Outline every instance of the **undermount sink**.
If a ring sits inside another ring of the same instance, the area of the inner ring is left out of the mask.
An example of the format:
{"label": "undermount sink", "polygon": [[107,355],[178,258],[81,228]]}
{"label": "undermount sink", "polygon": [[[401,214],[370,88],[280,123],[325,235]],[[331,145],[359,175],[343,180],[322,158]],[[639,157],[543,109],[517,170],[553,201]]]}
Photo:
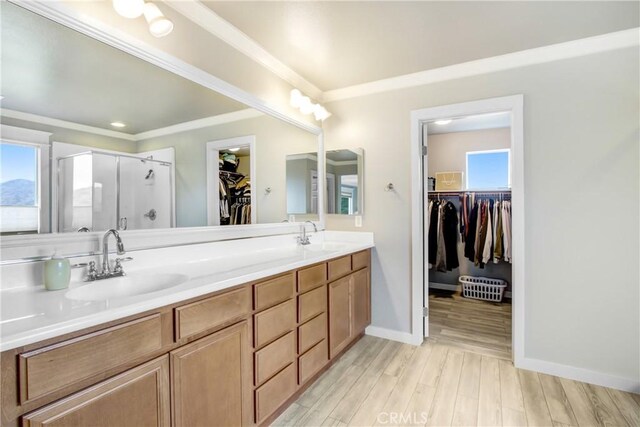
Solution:
{"label": "undermount sink", "polygon": [[97,281],[71,289],[65,294],[66,298],[75,300],[86,301],[102,301],[112,299],[130,297],[164,290],[181,284],[187,281],[189,277],[182,274],[135,274],[121,277],[106,279]]}

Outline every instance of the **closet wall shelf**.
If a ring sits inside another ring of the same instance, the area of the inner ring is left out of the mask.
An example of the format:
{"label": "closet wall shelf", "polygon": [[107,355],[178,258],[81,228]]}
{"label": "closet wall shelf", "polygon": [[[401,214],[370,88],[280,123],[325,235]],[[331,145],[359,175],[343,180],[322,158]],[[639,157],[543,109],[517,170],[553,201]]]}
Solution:
{"label": "closet wall shelf", "polygon": [[446,191],[429,191],[428,194],[439,195],[459,195],[467,193],[480,194],[484,195],[497,194],[508,194],[512,192],[509,188],[505,190],[468,190]]}

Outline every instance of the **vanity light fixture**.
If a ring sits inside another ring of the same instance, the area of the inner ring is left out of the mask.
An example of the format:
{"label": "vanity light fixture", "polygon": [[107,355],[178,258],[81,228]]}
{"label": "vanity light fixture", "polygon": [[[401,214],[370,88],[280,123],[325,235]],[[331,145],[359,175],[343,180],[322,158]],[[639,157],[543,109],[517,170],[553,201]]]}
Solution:
{"label": "vanity light fixture", "polygon": [[150,33],[156,37],[162,37],[167,35],[172,32],[174,25],[172,21],[165,17],[156,4],[152,3],[147,3],[143,0],[112,0],[113,6],[117,13],[126,18],[133,19],[143,15],[148,24]]}
{"label": "vanity light fixture", "polygon": [[149,30],[152,35],[156,37],[163,37],[172,32],[174,26],[172,22],[162,14],[158,6],[153,3],[144,3],[144,16],[149,26]]}
{"label": "vanity light fixture", "polygon": [[437,125],[444,125],[448,124],[453,120],[451,119],[445,119],[441,120],[438,120],[434,122]]}
{"label": "vanity light fixture", "polygon": [[305,115],[313,113],[316,120],[323,121],[331,115],[322,105],[318,104],[314,104],[308,96],[304,96],[299,89],[293,89],[290,93],[290,104],[292,107],[300,109],[301,113]]}
{"label": "vanity light fixture", "polygon": [[111,126],[118,128],[122,128],[126,127],[126,123],[125,125],[124,123],[117,121],[113,122],[110,122]]}
{"label": "vanity light fixture", "polygon": [[138,17],[143,14],[144,5],[144,0],[114,0],[112,1],[114,9],[117,13],[126,18],[133,19]]}

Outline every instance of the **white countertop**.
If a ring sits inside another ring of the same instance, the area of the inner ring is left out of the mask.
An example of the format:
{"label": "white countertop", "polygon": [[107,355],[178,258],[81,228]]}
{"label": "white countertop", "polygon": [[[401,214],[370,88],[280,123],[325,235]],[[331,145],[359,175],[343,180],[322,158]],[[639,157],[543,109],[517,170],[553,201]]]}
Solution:
{"label": "white countertop", "polygon": [[[0,351],[5,351],[182,301],[344,255],[374,246],[372,233],[322,232],[311,236],[312,245],[304,246],[297,245],[292,235],[245,239],[131,252],[126,255],[135,257],[133,261],[124,264],[125,270],[130,276],[142,276],[146,274],[181,274],[189,277],[186,281],[174,287],[146,294],[98,301],[82,301],[71,299],[66,294],[71,290],[88,284],[81,280],[81,271],[75,269],[69,289],[57,291],[47,291],[42,284],[28,283],[23,286],[0,290]],[[0,269],[3,279],[8,275],[24,274],[24,266],[17,268],[3,265]],[[108,286],[111,278],[91,283]],[[34,263],[33,268],[42,268],[42,263]],[[91,258],[71,260],[83,263]],[[39,277],[32,272],[25,277]]]}

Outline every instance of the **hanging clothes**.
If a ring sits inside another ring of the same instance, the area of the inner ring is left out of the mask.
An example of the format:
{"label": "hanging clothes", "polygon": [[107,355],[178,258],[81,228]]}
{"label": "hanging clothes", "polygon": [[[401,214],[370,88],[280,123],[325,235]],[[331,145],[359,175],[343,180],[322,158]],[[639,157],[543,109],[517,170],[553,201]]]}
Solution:
{"label": "hanging clothes", "polygon": [[458,215],[457,210],[454,204],[450,202],[444,204],[442,211],[442,227],[443,241],[445,249],[445,269],[449,271],[459,267],[458,250],[457,246],[458,242]]}

